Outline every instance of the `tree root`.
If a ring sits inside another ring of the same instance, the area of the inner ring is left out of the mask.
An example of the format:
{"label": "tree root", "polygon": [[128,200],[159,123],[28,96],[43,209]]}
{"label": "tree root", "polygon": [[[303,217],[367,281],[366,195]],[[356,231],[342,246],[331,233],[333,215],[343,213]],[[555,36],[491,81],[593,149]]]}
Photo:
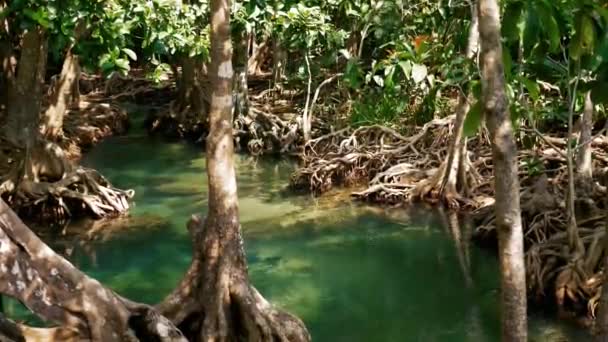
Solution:
{"label": "tree root", "polygon": [[[202,219],[194,215],[188,223],[188,228],[195,248],[191,266],[180,283],[166,299],[157,306],[157,310],[179,327],[190,340],[213,341],[264,341],[305,342],[310,341],[310,337],[302,321],[296,317],[273,306],[249,283],[245,268],[238,266],[241,261],[231,258],[235,255],[228,251],[218,261],[199,248],[206,241],[215,241],[208,236],[213,233],[206,229]],[[228,243],[220,249],[241,248]]]}
{"label": "tree root", "polygon": [[[352,185],[368,181],[368,189],[353,193],[354,198],[384,203],[395,203],[420,199],[432,203],[442,202],[451,207],[466,205],[476,206],[475,202],[460,195],[455,185],[445,186],[447,165],[446,160],[449,132],[454,116],[435,120],[426,124],[413,135],[408,137],[386,127],[376,126],[362,127],[352,131],[347,129],[334,132],[310,141],[305,147],[302,155],[303,165],[292,177],[291,186],[297,189],[306,189],[316,194],[326,192],[335,185]],[[479,166],[473,165],[465,155],[463,165],[469,172],[464,172],[463,191],[468,194],[470,185],[475,186],[486,178],[477,172]],[[489,149],[483,149],[483,154],[490,154]]]}
{"label": "tree root", "polygon": [[[564,209],[566,204],[560,198],[565,198],[566,187],[562,184],[565,178],[563,169],[558,169],[551,179],[546,172],[536,179],[524,178],[528,183],[521,192],[522,206],[522,218],[526,251],[526,260],[527,284],[530,293],[538,300],[550,296],[554,299],[562,315],[569,317],[584,315],[590,318],[594,318],[601,285],[602,273],[604,272],[601,257],[605,252],[603,246],[605,214],[600,210],[596,212],[587,212],[585,216],[577,218],[578,232],[583,245],[583,253],[570,249],[567,231],[567,216]],[[483,240],[496,239],[493,204],[473,212],[477,226],[474,238]],[[602,203],[601,197],[586,199],[598,205]]]}
{"label": "tree root", "polygon": [[24,151],[16,147],[12,147],[6,142],[2,142],[4,147],[0,156],[0,196],[7,199],[13,208],[30,219],[42,222],[51,222],[60,223],[72,216],[86,213],[98,218],[116,216],[126,213],[129,208],[129,200],[133,195],[133,190],[121,190],[114,187],[100,174],[95,170],[73,165],[68,161],[62,149],[55,144],[39,139],[30,151]]}

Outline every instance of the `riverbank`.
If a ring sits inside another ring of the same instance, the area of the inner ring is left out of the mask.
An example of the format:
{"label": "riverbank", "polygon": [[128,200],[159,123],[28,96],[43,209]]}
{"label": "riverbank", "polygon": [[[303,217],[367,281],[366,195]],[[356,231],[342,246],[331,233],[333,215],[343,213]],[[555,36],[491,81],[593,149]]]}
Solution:
{"label": "riverbank", "polygon": [[[339,130],[312,140],[303,147],[302,165],[291,177],[291,186],[295,189],[321,194],[335,187],[358,184],[364,186],[365,190],[352,193],[353,199],[387,205],[391,205],[421,201],[454,209],[472,215],[476,226],[474,237],[477,241],[496,246],[496,235],[494,223],[494,204],[492,158],[489,140],[483,133],[468,139],[465,157],[461,160],[465,167],[458,177],[466,179],[456,193],[442,194],[440,186],[449,153],[453,116],[434,120],[421,127],[411,127],[400,132],[381,126],[373,126]],[[608,137],[599,134],[590,142],[594,159],[594,191],[576,202],[576,215],[579,237],[584,247],[582,255],[569,248],[566,203],[567,186],[565,148],[566,140],[558,136],[538,136],[532,149],[519,145],[522,216],[524,228],[528,288],[530,297],[540,303],[549,298],[556,302],[562,316],[585,317],[588,324],[595,316],[603,271],[602,258],[606,216],[604,198],[608,184]]]}

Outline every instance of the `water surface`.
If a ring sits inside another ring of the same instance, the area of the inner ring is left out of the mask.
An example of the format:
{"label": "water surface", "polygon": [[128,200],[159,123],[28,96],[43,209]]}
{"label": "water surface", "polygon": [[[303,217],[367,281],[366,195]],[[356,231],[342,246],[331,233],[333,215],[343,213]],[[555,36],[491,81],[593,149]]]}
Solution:
{"label": "water surface", "polygon": [[[284,189],[293,166],[291,162],[278,160],[256,160],[236,155],[241,219],[246,241],[246,250],[253,284],[270,300],[300,316],[305,321],[315,341],[499,341],[500,331],[498,300],[498,265],[493,254],[467,245],[464,231],[451,229],[443,216],[427,209],[381,209],[352,203],[342,192],[315,199],[305,195],[287,194]],[[92,234],[94,240],[84,243],[57,245],[58,250],[69,246],[70,257],[76,265],[123,295],[136,300],[151,303],[159,302],[176,284],[190,263],[191,247],[185,224],[192,213],[204,213],[207,204],[204,154],[197,147],[156,142],[138,131],[128,136],[109,139],[87,155],[83,163],[98,169],[119,187],[135,189],[136,194],[132,217],[102,229],[116,233]],[[530,333],[533,341],[586,341],[589,337],[583,332],[539,314],[531,314]],[[82,223],[69,229],[85,229]]]}

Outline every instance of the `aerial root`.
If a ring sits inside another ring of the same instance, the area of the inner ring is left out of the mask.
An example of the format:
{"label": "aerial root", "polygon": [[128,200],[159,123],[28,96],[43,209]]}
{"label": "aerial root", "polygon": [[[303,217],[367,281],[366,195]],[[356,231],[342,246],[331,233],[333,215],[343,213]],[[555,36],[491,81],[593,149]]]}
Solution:
{"label": "aerial root", "polygon": [[[569,317],[575,317],[581,314],[590,318],[594,317],[601,288],[603,267],[601,260],[604,252],[602,240],[605,234],[605,215],[600,211],[588,217],[577,219],[578,233],[584,248],[582,252],[569,249],[567,230],[568,225],[564,202],[557,199],[565,198],[565,188],[562,183],[564,169],[551,174],[546,173],[534,179],[524,177],[523,188],[521,195],[521,205],[524,240],[526,248],[525,258],[528,290],[538,300],[549,296],[554,299],[562,315]],[[496,239],[495,220],[493,204],[474,212],[474,218],[477,226],[475,237],[482,240]],[[590,199],[597,204],[601,203],[601,198]]]}

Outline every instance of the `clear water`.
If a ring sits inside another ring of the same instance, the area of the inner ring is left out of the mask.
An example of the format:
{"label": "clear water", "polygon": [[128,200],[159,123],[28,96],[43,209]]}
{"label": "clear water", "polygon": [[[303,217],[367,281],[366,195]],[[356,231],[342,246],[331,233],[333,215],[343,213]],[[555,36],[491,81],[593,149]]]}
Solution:
{"label": "clear water", "polygon": [[[420,208],[406,209],[381,209],[352,203],[342,192],[315,199],[302,195],[291,195],[283,191],[293,166],[289,161],[258,160],[237,156],[241,222],[245,233],[247,255],[253,283],[267,298],[301,317],[307,325],[315,341],[498,341],[500,332],[498,297],[498,266],[493,254],[462,243],[455,243],[454,234],[439,213]],[[56,243],[54,247],[63,252],[71,249],[71,258],[76,265],[120,293],[138,301],[157,303],[173,288],[189,265],[191,248],[185,224],[190,215],[206,211],[206,180],[203,153],[195,147],[157,142],[137,131],[128,136],[112,138],[89,153],[83,162],[98,169],[120,187],[136,189],[136,196],[131,218],[113,224],[103,229],[114,233],[93,234],[92,241]],[[589,341],[586,333],[540,314],[532,314],[530,326],[533,341]],[[89,228],[85,223],[79,223],[69,229]]]}

